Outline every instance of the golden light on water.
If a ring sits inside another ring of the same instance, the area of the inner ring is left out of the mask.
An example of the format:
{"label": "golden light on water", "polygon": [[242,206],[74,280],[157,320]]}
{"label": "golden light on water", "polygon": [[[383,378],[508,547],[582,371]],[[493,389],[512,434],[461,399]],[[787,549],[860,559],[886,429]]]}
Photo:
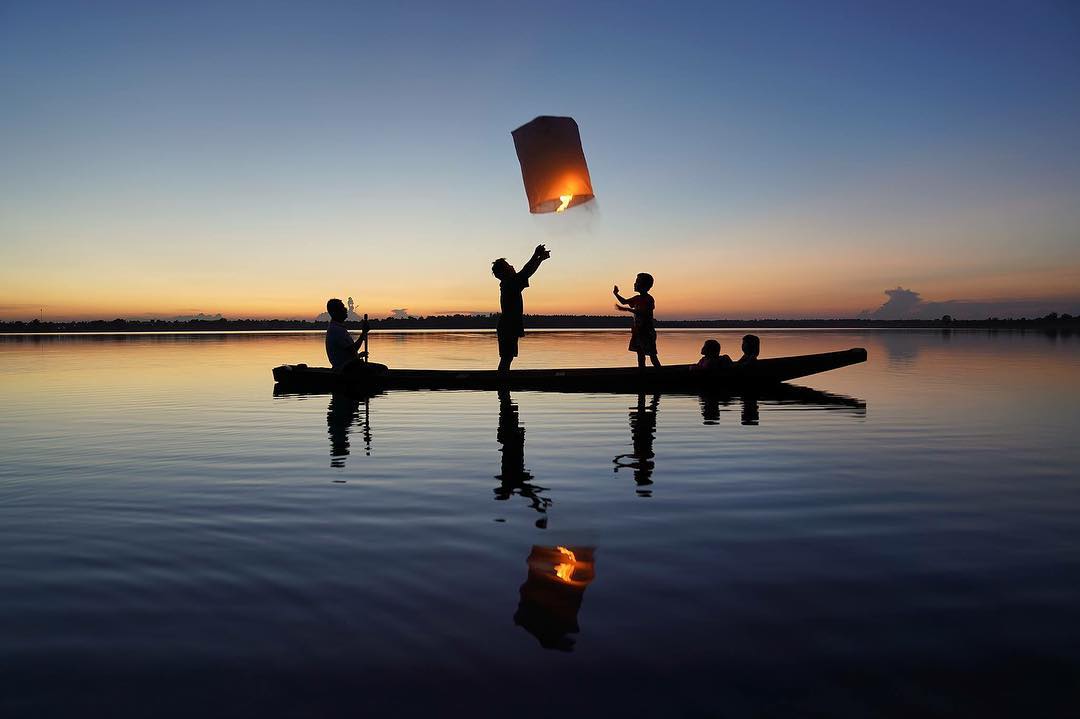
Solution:
{"label": "golden light on water", "polygon": [[561,204],[556,208],[555,212],[558,213],[562,212],[566,210],[570,202],[573,198],[573,194],[567,195],[560,195],[559,200],[560,198]]}

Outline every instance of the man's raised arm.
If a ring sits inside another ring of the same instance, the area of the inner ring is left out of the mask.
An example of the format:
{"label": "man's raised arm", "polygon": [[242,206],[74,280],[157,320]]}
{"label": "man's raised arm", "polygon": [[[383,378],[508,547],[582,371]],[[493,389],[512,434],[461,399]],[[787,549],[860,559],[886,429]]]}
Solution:
{"label": "man's raised arm", "polygon": [[539,267],[542,262],[550,257],[550,251],[542,244],[536,247],[533,255],[518,274],[518,276],[527,279],[533,275]]}

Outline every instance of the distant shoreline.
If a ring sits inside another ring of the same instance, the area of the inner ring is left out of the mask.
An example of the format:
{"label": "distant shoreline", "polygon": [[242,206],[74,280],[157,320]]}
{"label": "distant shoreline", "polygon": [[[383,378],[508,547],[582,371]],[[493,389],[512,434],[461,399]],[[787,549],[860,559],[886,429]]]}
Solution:
{"label": "distant shoreline", "polygon": [[[1041,329],[1080,330],[1080,317],[1052,314],[1040,318],[961,320],[946,317],[929,320],[886,320],[855,318],[836,319],[676,320],[656,320],[657,328],[716,329],[867,329],[878,328],[921,329]],[[159,332],[293,331],[326,329],[326,322],[299,320],[223,319],[210,320],[101,320],[66,322],[17,321],[0,323],[0,334],[30,333]],[[433,329],[454,330],[490,330],[496,327],[498,315],[446,315],[412,318],[387,318],[370,320],[372,329],[385,330]],[[627,329],[630,323],[626,317],[599,315],[526,315],[526,326],[530,329]],[[351,321],[346,324],[352,329],[359,329],[359,321]]]}

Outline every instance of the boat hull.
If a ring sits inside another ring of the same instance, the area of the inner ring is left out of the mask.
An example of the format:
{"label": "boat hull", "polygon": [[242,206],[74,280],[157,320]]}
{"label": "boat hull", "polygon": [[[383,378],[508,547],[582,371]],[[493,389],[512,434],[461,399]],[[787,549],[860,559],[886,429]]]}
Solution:
{"label": "boat hull", "polygon": [[539,390],[543,391],[635,393],[645,391],[708,392],[767,386],[863,362],[867,359],[866,349],[856,348],[835,352],[757,360],[752,363],[709,371],[693,371],[691,364],[659,367],[584,368],[517,370],[502,375],[495,370],[443,370],[391,369],[372,363],[348,373],[302,365],[282,365],[273,369],[274,379],[282,389],[312,392],[343,390],[374,391],[397,389]]}

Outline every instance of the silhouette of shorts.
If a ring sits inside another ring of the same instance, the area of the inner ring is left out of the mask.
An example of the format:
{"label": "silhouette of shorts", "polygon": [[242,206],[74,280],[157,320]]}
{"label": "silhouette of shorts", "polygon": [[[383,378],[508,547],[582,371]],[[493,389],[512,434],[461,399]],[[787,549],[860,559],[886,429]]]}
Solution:
{"label": "silhouette of shorts", "polygon": [[642,353],[648,355],[653,355],[657,354],[657,350],[656,341],[657,337],[655,329],[647,328],[634,328],[631,334],[631,338],[628,347],[628,351]]}
{"label": "silhouette of shorts", "polygon": [[498,335],[499,357],[518,357],[519,339],[516,333],[504,333],[500,332]]}

